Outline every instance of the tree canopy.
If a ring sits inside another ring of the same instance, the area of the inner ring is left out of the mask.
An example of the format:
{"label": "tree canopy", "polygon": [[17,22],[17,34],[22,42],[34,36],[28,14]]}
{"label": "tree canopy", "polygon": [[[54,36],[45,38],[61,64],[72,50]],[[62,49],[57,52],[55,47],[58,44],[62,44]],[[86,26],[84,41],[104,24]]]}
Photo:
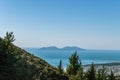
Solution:
{"label": "tree canopy", "polygon": [[67,72],[67,74],[72,75],[76,75],[77,73],[77,72],[81,66],[81,62],[78,55],[77,56],[77,52],[76,52],[72,54],[70,58],[69,56],[69,64],[66,70]]}

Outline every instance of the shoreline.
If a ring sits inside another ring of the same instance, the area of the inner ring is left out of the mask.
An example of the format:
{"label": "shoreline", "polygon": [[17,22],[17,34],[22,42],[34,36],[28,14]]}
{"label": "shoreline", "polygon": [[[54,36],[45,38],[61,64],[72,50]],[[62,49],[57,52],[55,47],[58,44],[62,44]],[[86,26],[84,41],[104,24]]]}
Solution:
{"label": "shoreline", "polygon": [[[113,62],[109,63],[105,63],[101,64],[103,63],[99,64],[94,64],[94,66],[97,72],[99,70],[97,69],[102,69],[103,65],[104,66],[106,74],[110,74],[111,70],[113,71],[115,76],[119,76],[120,74],[120,62]],[[82,65],[83,69],[84,73],[85,72],[90,68],[91,64],[86,64],[88,65]],[[63,68],[66,73],[66,68],[67,67]]]}
{"label": "shoreline", "polygon": [[[94,64],[96,70],[101,69],[102,69],[103,65],[104,66],[106,74],[110,74],[111,70],[113,71],[115,76],[116,76],[120,75],[120,62],[111,62],[113,63],[108,63],[98,64]],[[91,64],[87,64],[89,65],[83,65],[83,69],[85,73],[89,68]]]}

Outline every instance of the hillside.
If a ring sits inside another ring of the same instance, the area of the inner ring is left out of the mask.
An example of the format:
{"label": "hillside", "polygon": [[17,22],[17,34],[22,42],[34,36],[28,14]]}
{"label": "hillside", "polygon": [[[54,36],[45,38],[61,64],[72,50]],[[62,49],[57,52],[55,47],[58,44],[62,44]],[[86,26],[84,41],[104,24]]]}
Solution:
{"label": "hillside", "polygon": [[[26,77],[22,78],[24,77],[19,77],[24,79],[19,79],[21,80],[25,79],[26,80],[31,80],[33,77],[33,80],[35,79],[46,80],[48,79],[53,80],[58,80],[63,77],[64,78],[66,77],[57,73],[57,69],[46,62],[46,61],[39,58],[33,55],[32,55],[24,50],[17,47],[16,48],[17,56],[15,56],[19,58],[20,59],[16,62],[15,66],[18,72],[17,73],[21,74],[17,76],[23,75],[24,76]],[[26,74],[23,74],[24,73]]]}
{"label": "hillside", "polygon": [[[57,70],[58,69],[54,67],[49,64],[44,60],[33,55],[18,47],[11,43],[8,45],[5,44],[9,42],[5,40],[7,39],[0,38],[0,60],[3,62],[0,62],[0,80],[68,80],[67,76],[66,76],[63,74],[59,74]],[[12,56],[15,56],[11,58],[9,57],[12,57],[8,54],[6,53],[11,52]],[[12,59],[15,58],[14,60],[14,64],[12,60]],[[10,64],[13,63],[12,65]],[[8,55],[10,56],[7,56]],[[10,68],[12,69],[9,69]],[[12,73],[13,72],[15,73]],[[8,75],[10,76],[7,76]]]}

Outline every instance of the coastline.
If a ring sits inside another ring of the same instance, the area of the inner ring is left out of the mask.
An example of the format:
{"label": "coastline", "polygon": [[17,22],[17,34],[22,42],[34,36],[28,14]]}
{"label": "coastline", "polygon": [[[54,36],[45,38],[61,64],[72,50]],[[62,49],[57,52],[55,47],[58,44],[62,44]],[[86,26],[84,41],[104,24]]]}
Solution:
{"label": "coastline", "polygon": [[[113,63],[108,63],[98,64],[94,64],[96,71],[98,71],[98,69],[102,69],[103,65],[104,66],[106,74],[110,74],[111,71],[113,71],[115,76],[116,76],[120,75],[120,62],[111,62]],[[89,69],[90,65],[83,65],[84,72],[85,72]]]}

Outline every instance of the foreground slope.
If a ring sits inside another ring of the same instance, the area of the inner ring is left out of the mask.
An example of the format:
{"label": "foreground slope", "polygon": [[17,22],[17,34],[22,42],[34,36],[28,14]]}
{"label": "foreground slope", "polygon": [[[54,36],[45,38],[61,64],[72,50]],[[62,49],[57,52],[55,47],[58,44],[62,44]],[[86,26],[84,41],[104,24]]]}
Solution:
{"label": "foreground slope", "polygon": [[[20,80],[24,79],[27,80],[35,79],[46,80],[48,79],[53,80],[62,80],[60,79],[64,80],[62,79],[66,80],[67,77],[59,74],[57,73],[57,69],[52,66],[46,62],[46,61],[39,58],[31,54],[20,48],[16,47],[16,51],[17,55],[15,56],[19,59],[18,60],[15,65],[18,75],[16,75],[23,79],[21,79]],[[21,77],[22,76],[24,77]]]}
{"label": "foreground slope", "polygon": [[11,32],[10,36],[8,32],[6,36],[3,40],[3,38],[0,38],[0,80],[68,80],[68,77],[63,74],[59,74],[57,68],[54,67],[49,64],[44,60],[33,55],[20,48],[16,46],[12,43],[12,39],[14,42],[14,35],[13,37]]}

